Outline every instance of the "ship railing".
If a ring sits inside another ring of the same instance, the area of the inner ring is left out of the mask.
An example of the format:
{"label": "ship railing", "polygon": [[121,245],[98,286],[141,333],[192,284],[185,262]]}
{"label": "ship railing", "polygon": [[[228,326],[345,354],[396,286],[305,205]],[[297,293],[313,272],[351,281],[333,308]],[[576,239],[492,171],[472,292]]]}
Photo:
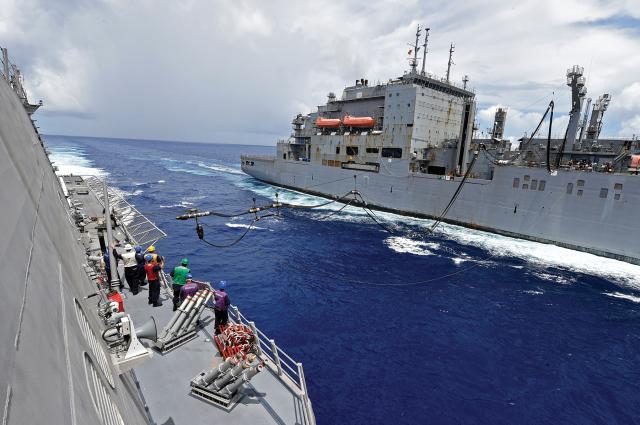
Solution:
{"label": "ship railing", "polygon": [[302,410],[306,424],[311,425],[315,425],[316,421],[311,402],[308,395],[305,377],[302,363],[296,361],[276,344],[276,342],[257,328],[254,322],[249,320],[242,314],[237,306],[231,305],[229,309],[229,317],[231,321],[237,324],[243,324],[250,327],[256,336],[258,354],[277,377],[282,382],[294,393],[301,403],[303,408]]}
{"label": "ship railing", "polygon": [[[155,244],[159,240],[166,237],[166,233],[160,229],[144,215],[125,199],[122,192],[112,187],[107,187],[110,208],[115,217],[119,219],[122,229],[130,241],[137,245],[146,246]],[[95,176],[83,176],[83,180],[102,206],[104,207],[104,198],[103,181],[99,178]]]}
{"label": "ship railing", "polygon": [[242,154],[241,157],[241,161],[250,160],[257,160],[255,159],[261,160],[274,161],[277,157],[273,155],[260,155]]}

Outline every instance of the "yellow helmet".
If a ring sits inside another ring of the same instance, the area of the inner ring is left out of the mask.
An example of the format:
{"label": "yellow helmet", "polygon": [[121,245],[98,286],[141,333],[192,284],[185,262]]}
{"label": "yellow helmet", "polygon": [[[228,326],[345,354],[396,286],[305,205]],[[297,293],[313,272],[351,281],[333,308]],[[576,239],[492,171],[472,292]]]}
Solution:
{"label": "yellow helmet", "polygon": [[155,252],[155,247],[152,245],[148,247],[147,252]]}

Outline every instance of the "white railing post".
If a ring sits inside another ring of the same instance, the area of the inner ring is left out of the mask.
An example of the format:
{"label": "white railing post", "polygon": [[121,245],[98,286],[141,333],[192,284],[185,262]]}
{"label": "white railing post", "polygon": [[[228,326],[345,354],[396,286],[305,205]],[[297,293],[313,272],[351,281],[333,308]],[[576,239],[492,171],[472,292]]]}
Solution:
{"label": "white railing post", "polygon": [[277,347],[274,340],[270,339],[271,348],[273,353],[275,362],[276,364],[278,376],[282,376],[282,367]]}
{"label": "white railing post", "polygon": [[260,342],[260,340],[255,324],[255,322],[251,321],[249,321],[249,325],[255,337],[258,357],[262,355],[262,350]]}
{"label": "white railing post", "polygon": [[301,363],[297,363],[298,372],[300,383],[300,387],[302,391],[302,401],[304,405],[306,415],[309,421],[310,425],[315,425],[315,418],[312,411],[309,400],[307,391],[306,382],[302,365]]}
{"label": "white railing post", "polygon": [[242,324],[242,322],[240,312],[238,307],[236,306],[233,307],[235,312],[236,318],[236,323],[238,324]]}

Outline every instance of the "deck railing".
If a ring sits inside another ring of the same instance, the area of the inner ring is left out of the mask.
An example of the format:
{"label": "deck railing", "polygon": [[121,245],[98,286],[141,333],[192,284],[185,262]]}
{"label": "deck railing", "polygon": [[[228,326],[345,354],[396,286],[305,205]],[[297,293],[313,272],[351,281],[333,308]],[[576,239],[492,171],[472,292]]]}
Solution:
{"label": "deck railing", "polygon": [[[150,220],[125,199],[121,192],[112,187],[107,187],[110,207],[115,216],[120,220],[124,232],[132,243],[143,246],[153,245],[159,240],[166,237],[166,233],[160,229]],[[104,199],[103,182],[100,178],[93,176],[84,176],[84,180],[87,186],[97,199],[100,204],[104,207]]]}
{"label": "deck railing", "polygon": [[238,324],[243,324],[249,326],[253,331],[256,336],[258,354],[272,370],[284,384],[290,388],[302,403],[305,420],[308,425],[315,425],[315,418],[310,400],[308,395],[305,377],[303,367],[301,363],[297,362],[276,344],[274,340],[270,338],[259,329],[256,326],[254,322],[249,320],[242,314],[237,306],[232,305],[229,309],[229,316],[230,320]]}

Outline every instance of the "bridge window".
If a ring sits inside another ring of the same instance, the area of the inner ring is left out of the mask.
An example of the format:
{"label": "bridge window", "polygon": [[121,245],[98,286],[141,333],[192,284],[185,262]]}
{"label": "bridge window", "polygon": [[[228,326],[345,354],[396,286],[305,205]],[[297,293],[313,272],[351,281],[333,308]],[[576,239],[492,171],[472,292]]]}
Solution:
{"label": "bridge window", "polygon": [[522,188],[523,190],[527,190],[529,187],[530,186],[526,183],[523,183]]}
{"label": "bridge window", "polygon": [[529,175],[525,175],[524,177],[524,181],[526,182],[530,180],[530,176]]}
{"label": "bridge window", "polygon": [[581,189],[580,188],[577,192],[577,196],[582,196],[583,194],[583,190]]}
{"label": "bridge window", "polygon": [[359,150],[357,146],[347,146],[346,149],[346,154],[349,155],[358,155],[358,152]]}
{"label": "bridge window", "polygon": [[542,180],[540,180],[538,186],[538,191],[544,191],[546,185],[546,181]]}
{"label": "bridge window", "polygon": [[366,152],[368,153],[372,153],[376,154],[380,151],[379,150],[378,148],[366,148]]}
{"label": "bridge window", "polygon": [[606,188],[601,188],[599,196],[601,198],[607,198],[608,194],[608,189]]}
{"label": "bridge window", "polygon": [[336,146],[335,152],[337,153],[335,154],[340,154],[340,146]]}
{"label": "bridge window", "polygon": [[402,149],[400,148],[382,148],[382,154],[381,152],[382,157],[397,158],[401,158],[402,156]]}
{"label": "bridge window", "polygon": [[624,185],[620,183],[616,183],[614,186],[614,190],[622,190],[623,186]]}
{"label": "bridge window", "polygon": [[566,193],[568,194],[572,194],[573,188],[573,183],[569,183],[568,182],[567,187]]}
{"label": "bridge window", "polygon": [[577,182],[577,186],[579,187],[583,187],[585,183],[585,181],[583,180],[578,180]]}
{"label": "bridge window", "polygon": [[538,181],[534,179],[531,182],[531,190],[537,190],[538,185]]}
{"label": "bridge window", "polygon": [[512,187],[515,188],[519,188],[520,184],[520,180],[519,178],[515,178],[513,179],[513,183]]}
{"label": "bridge window", "polygon": [[616,200],[620,200],[621,195],[619,194],[621,193],[617,193],[614,195],[614,199]]}

